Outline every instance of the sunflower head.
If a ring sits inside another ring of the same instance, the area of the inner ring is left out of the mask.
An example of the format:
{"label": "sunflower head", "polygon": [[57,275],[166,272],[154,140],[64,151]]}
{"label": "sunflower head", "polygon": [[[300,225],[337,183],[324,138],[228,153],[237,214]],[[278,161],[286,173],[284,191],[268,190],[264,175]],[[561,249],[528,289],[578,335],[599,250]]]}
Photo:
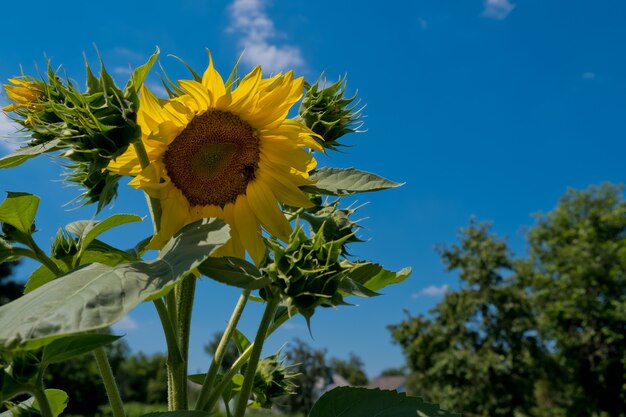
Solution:
{"label": "sunflower head", "polygon": [[147,160],[140,161],[135,149],[131,148],[108,165],[108,169],[117,174],[135,176],[130,185],[142,189],[152,197],[160,200],[162,211],[159,228],[149,247],[159,248],[184,225],[204,217],[221,217],[231,226],[231,241],[217,254],[241,257],[247,252],[258,265],[266,254],[262,230],[284,241],[288,240],[292,229],[281,208],[281,204],[297,207],[309,207],[313,205],[299,187],[308,184],[309,173],[317,165],[310,149],[322,150],[313,132],[300,122],[287,118],[289,110],[302,96],[304,79],[294,77],[292,72],[264,78],[260,66],[253,70],[237,83],[223,81],[209,56],[209,65],[203,75],[190,80],[180,80],[171,90],[175,95],[168,99],[158,99],[144,86],[141,91],[137,119],[142,131],[141,140],[146,150]]}

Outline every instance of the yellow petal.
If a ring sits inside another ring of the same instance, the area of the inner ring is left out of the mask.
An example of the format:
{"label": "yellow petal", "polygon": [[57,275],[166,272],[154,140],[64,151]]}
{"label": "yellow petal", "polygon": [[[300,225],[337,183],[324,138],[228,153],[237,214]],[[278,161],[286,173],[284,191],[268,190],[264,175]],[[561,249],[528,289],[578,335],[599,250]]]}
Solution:
{"label": "yellow petal", "polygon": [[246,190],[248,203],[257,217],[265,227],[269,233],[287,242],[292,231],[291,227],[284,214],[278,207],[276,199],[271,189],[263,182],[256,180],[249,183]]}
{"label": "yellow petal", "polygon": [[259,265],[263,258],[265,253],[265,248],[261,233],[260,227],[257,219],[249,205],[245,195],[239,195],[234,205],[234,222],[235,228],[244,246],[250,255],[255,264]]}
{"label": "yellow petal", "polygon": [[232,101],[229,106],[235,114],[240,114],[250,107],[255,107],[255,104],[258,99],[257,89],[262,75],[260,66],[257,66],[254,70],[244,77],[235,90],[231,93]]}
{"label": "yellow petal", "polygon": [[259,167],[258,181],[264,182],[272,191],[278,200],[285,204],[295,207],[301,207],[305,208],[312,207],[313,203],[307,198],[306,194],[287,178],[276,175],[263,167]]}
{"label": "yellow petal", "polygon": [[212,107],[212,103],[213,101],[205,87],[201,84],[195,81],[191,80],[179,80],[179,84],[184,91],[198,103],[198,107],[199,111],[204,111]]}
{"label": "yellow petal", "polygon": [[220,98],[226,94],[225,86],[222,78],[220,74],[214,69],[212,57],[209,51],[209,65],[203,75],[202,79],[202,83],[208,90],[211,94],[213,99],[214,106]]}

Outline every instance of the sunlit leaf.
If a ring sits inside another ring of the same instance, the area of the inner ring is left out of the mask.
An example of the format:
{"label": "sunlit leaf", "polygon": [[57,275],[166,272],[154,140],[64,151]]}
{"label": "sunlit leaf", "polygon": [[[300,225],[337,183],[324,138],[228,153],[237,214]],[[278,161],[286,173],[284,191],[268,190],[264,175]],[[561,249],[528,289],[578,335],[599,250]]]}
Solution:
{"label": "sunlit leaf", "polygon": [[362,285],[369,290],[375,292],[389,285],[402,282],[409,277],[412,272],[411,268],[404,268],[398,272],[395,272],[384,269],[381,265],[368,262],[364,262],[360,264],[356,264],[354,268],[348,273],[350,279]]}
{"label": "sunlit leaf", "polygon": [[0,221],[9,224],[25,234],[30,234],[31,230],[39,204],[39,197],[31,194],[18,192],[7,192],[8,196],[0,206]]}
{"label": "sunlit leaf", "polygon": [[377,175],[352,168],[321,168],[308,178],[316,183],[302,187],[303,191],[319,194],[341,196],[351,195],[355,193],[377,191],[397,187],[403,184],[389,180]]}
{"label": "sunlit leaf", "polygon": [[252,290],[262,288],[266,286],[270,283],[270,278],[262,276],[260,271],[252,264],[243,259],[232,257],[211,257],[202,263],[198,269],[202,274],[222,283],[240,288]]}
{"label": "sunlit leaf", "polygon": [[79,257],[80,257],[93,240],[102,233],[120,225],[128,223],[141,221],[142,217],[131,214],[115,214],[110,217],[101,221],[90,220],[73,222],[65,227],[67,231],[75,234],[80,240]]}

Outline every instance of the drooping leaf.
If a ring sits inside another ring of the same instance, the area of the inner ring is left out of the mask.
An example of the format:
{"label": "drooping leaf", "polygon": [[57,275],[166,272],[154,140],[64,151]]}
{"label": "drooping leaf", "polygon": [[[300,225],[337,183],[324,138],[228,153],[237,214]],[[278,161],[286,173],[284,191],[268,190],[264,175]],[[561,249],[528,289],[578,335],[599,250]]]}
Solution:
{"label": "drooping leaf", "polygon": [[403,184],[389,180],[377,175],[352,168],[321,168],[310,176],[309,179],[316,182],[313,184],[302,187],[303,190],[311,193],[328,195],[341,196],[351,195],[355,193],[377,191],[397,187]]}
{"label": "drooping leaf", "polygon": [[54,340],[50,344],[46,345],[43,351],[42,365],[46,366],[53,363],[65,361],[69,359],[89,352],[97,348],[111,343],[120,338],[121,336],[105,334],[99,334],[83,334],[70,336]]}
{"label": "drooping leaf", "polygon": [[93,240],[98,236],[106,231],[123,224],[141,221],[142,217],[132,214],[115,214],[110,217],[101,221],[90,220],[74,222],[66,226],[66,230],[78,236],[80,242],[80,246],[78,256],[80,257]]}
{"label": "drooping leaf", "polygon": [[460,414],[448,412],[440,409],[438,405],[424,402],[421,398],[408,396],[404,394],[386,390],[349,387],[338,387],[321,396],[309,413],[308,417],[362,417],[366,416],[387,417],[460,417]]}
{"label": "drooping leaf", "polygon": [[242,259],[234,257],[211,257],[202,263],[198,269],[203,274],[209,277],[225,284],[245,289],[253,290],[262,288],[270,284],[270,277],[263,277],[260,271],[252,264]]}
{"label": "drooping leaf", "polygon": [[21,233],[30,234],[31,230],[39,204],[39,197],[31,194],[18,192],[7,192],[8,196],[0,206],[0,221],[7,223],[19,230]]}
{"label": "drooping leaf", "polygon": [[384,269],[381,265],[368,262],[364,262],[360,264],[356,264],[354,268],[348,273],[350,279],[362,285],[369,290],[375,292],[389,285],[400,283],[410,276],[412,272],[411,268],[403,268],[400,272],[395,272]]}
{"label": "drooping leaf", "polygon": [[0,158],[0,169],[16,167],[20,165],[24,162],[43,153],[54,151],[58,149],[62,149],[62,141],[59,139],[53,139],[44,144],[33,146],[26,146],[19,149],[15,152],[4,157]]}
{"label": "drooping leaf", "polygon": [[147,262],[135,261],[112,267],[100,264],[92,264],[75,270],[56,279],[12,302],[0,307],[0,348],[34,350],[62,337],[101,329],[109,326],[120,320],[140,302],[155,299],[166,294],[182,276],[198,267],[211,253],[229,240],[229,227],[221,219],[204,219],[186,226],[173,236],[161,251],[157,259]]}

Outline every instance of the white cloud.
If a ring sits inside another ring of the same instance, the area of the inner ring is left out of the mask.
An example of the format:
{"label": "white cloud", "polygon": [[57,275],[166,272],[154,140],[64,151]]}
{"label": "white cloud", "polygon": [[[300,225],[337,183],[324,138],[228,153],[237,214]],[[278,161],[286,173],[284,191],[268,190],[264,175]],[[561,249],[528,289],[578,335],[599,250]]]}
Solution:
{"label": "white cloud", "polygon": [[509,14],[517,5],[511,3],[510,0],[484,0],[484,8],[482,14],[483,17],[490,18],[498,20],[502,20],[506,18]]}
{"label": "white cloud", "polygon": [[588,71],[581,74],[581,77],[584,79],[594,79],[596,78],[596,74],[593,72]]}
{"label": "white cloud", "polygon": [[412,298],[418,298],[423,296],[432,297],[444,295],[449,290],[449,286],[445,285],[439,286],[432,285],[422,289],[416,293],[412,294]]}
{"label": "white cloud", "polygon": [[112,328],[114,332],[127,332],[135,330],[137,330],[139,327],[138,323],[130,317],[129,316],[125,316],[125,317],[113,325]]}
{"label": "white cloud", "polygon": [[9,153],[13,152],[19,147],[19,143],[13,138],[19,137],[19,130],[20,126],[18,125],[9,118],[4,113],[0,112],[0,152],[5,153],[3,152]]}
{"label": "white cloud", "polygon": [[250,66],[262,65],[265,71],[276,72],[291,68],[302,67],[304,62],[300,48],[293,45],[277,45],[273,40],[282,36],[276,29],[274,23],[265,12],[263,0],[235,0],[230,7],[231,24],[228,30],[240,34],[239,45],[245,50],[242,60]]}
{"label": "white cloud", "polygon": [[168,94],[167,90],[163,87],[163,85],[156,83],[150,83],[148,84],[147,85],[148,89],[152,92],[157,96],[161,98],[165,98],[169,97]]}
{"label": "white cloud", "polygon": [[112,71],[113,71],[114,74],[123,75],[130,75],[132,72],[131,68],[127,66],[115,66]]}

